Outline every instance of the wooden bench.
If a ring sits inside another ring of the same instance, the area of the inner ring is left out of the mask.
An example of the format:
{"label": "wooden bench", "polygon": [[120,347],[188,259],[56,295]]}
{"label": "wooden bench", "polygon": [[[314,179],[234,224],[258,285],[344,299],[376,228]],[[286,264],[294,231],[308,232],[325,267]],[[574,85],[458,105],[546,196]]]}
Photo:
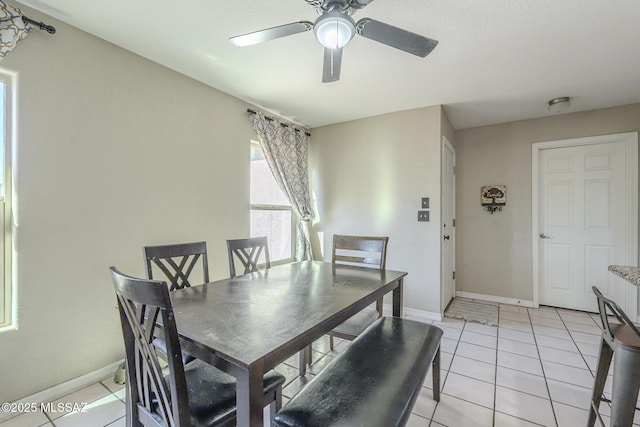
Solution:
{"label": "wooden bench", "polygon": [[392,317],[381,317],[368,328],[314,378],[306,387],[290,400],[276,416],[274,420],[278,427],[329,426],[354,426],[381,427],[402,426],[406,424],[430,366],[432,366],[434,400],[440,401],[440,343],[443,332],[437,327],[414,321]]}

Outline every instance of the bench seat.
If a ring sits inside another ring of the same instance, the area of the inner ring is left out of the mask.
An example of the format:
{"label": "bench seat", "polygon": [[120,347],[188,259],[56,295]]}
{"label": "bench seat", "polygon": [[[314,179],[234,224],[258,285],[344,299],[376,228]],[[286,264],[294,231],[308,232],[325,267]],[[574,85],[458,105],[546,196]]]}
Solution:
{"label": "bench seat", "polygon": [[276,426],[285,427],[321,426],[378,427],[402,426],[406,424],[430,366],[433,371],[434,400],[440,401],[440,343],[443,331],[435,326],[396,317],[382,317],[369,327],[315,377],[310,381],[308,385],[288,402],[276,416],[274,420]]}

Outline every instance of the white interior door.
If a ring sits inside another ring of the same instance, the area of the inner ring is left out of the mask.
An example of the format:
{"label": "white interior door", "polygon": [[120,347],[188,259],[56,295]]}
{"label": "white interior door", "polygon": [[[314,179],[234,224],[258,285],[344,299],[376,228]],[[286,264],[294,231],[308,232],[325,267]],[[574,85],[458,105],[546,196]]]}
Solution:
{"label": "white interior door", "polygon": [[455,280],[454,276],[455,266],[455,230],[454,226],[455,210],[455,150],[447,140],[443,136],[442,159],[442,190],[441,195],[442,207],[441,262],[442,286],[441,293],[442,297],[441,306],[442,313],[455,294]]}
{"label": "white interior door", "polygon": [[[630,163],[627,142],[604,136],[599,144],[590,139],[590,144],[541,149],[539,153],[539,172],[538,225],[537,229],[538,257],[539,304],[597,312],[597,302],[590,287],[595,285],[606,295],[634,313],[636,309],[632,304],[628,304],[628,285],[611,274],[607,269],[610,264],[637,265],[637,252],[628,245],[637,245],[637,238],[628,238],[634,231],[629,229],[629,216],[631,202],[637,204],[637,197],[628,197],[631,189],[629,174],[637,176],[637,158]],[[629,259],[630,253],[636,253],[636,259]],[[629,170],[635,164],[636,171]]]}

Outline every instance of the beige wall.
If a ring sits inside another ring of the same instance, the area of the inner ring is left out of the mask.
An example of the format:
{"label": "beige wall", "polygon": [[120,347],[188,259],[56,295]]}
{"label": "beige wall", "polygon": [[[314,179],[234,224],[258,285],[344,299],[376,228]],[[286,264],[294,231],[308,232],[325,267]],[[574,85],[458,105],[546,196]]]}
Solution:
{"label": "beige wall", "polygon": [[16,237],[18,276],[17,290],[19,330],[0,332],[0,401],[12,401],[103,367],[123,358],[123,345],[108,268],[111,264],[130,274],[143,275],[142,245],[199,240],[208,241],[212,274],[216,279],[228,275],[225,239],[248,235],[249,141],[253,136],[245,111],[247,104],[25,7],[29,17],[50,22],[59,30],[54,36],[35,30],[0,64],[0,69],[18,73],[16,183],[19,206]]}
{"label": "beige wall", "polygon": [[[320,241],[315,248],[324,247],[324,259],[330,259],[333,234],[386,235],[390,237],[387,261],[387,268],[409,272],[405,282],[404,307],[433,312],[440,312],[440,174],[441,106],[426,108],[400,112],[313,129],[311,146],[311,168],[313,196],[317,204],[318,215],[314,229]],[[417,223],[417,211],[421,208],[421,197],[431,197],[431,222]]]}
{"label": "beige wall", "polygon": [[[457,157],[456,178],[456,228],[456,289],[462,291],[525,300],[533,300],[532,285],[531,144],[537,142],[636,131],[640,131],[640,104],[556,116],[463,130],[456,132],[456,153]],[[482,209],[480,203],[480,186],[504,183],[507,187],[507,204],[503,211],[492,215]]]}
{"label": "beige wall", "polygon": [[[17,126],[15,185],[19,210],[16,215],[18,330],[0,332],[0,401],[15,400],[100,368],[124,357],[113,292],[107,269],[112,264],[133,275],[143,275],[141,245],[207,239],[213,278],[228,276],[224,239],[248,235],[248,142],[254,135],[244,114],[247,104],[25,7],[30,17],[55,24],[59,32],[53,37],[35,30],[0,65],[1,70],[18,73]],[[440,146],[443,133],[457,150],[457,285],[460,290],[516,298],[531,299],[530,143],[538,141],[638,130],[640,126],[640,105],[631,106],[454,132],[440,106],[383,115],[313,130],[311,153],[312,192],[319,214],[314,226],[316,250],[324,246],[327,260],[333,233],[390,235],[388,268],[408,271],[404,299],[406,307],[440,313]],[[503,212],[492,216],[479,209],[479,185],[497,183],[508,185],[508,204]],[[416,219],[421,197],[431,197],[431,222],[419,224]],[[514,239],[515,233],[522,233],[523,240]]]}

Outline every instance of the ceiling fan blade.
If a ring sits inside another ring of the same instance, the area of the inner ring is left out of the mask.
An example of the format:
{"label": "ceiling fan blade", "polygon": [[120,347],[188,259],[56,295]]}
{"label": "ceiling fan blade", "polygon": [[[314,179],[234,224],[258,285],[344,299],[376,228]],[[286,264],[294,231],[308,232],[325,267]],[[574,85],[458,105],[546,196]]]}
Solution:
{"label": "ceiling fan blade", "polygon": [[229,39],[234,45],[242,47],[256,44],[275,39],[307,31],[313,29],[313,23],[308,21],[302,21],[283,25],[262,30],[233,37]]}
{"label": "ceiling fan blade", "polygon": [[411,54],[422,57],[426,57],[437,45],[438,41],[411,32],[368,18],[363,18],[357,22],[356,27],[358,34],[364,37],[378,42],[404,51]]}
{"label": "ceiling fan blade", "polygon": [[337,49],[333,49],[325,48],[324,52],[323,73],[322,82],[325,83],[337,81],[340,79],[340,75],[342,54],[342,48]]}

